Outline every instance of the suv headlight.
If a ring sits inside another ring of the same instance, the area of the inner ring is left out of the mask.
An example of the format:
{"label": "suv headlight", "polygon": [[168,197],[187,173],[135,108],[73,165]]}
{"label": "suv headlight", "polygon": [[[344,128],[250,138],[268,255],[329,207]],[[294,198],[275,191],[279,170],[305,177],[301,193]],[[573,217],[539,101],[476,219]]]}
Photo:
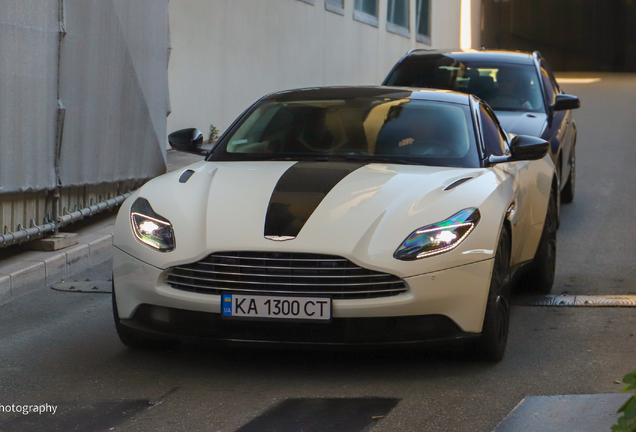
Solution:
{"label": "suv headlight", "polygon": [[476,208],[469,208],[461,211],[441,222],[423,227],[411,233],[394,254],[394,258],[406,261],[411,261],[434,255],[440,254],[452,250],[462,243],[467,236],[473,231],[480,219],[480,211]]}
{"label": "suv headlight", "polygon": [[174,250],[176,246],[173,227],[168,220],[154,212],[148,201],[143,198],[138,198],[133,204],[131,208],[131,221],[133,231],[138,240],[154,249],[164,252],[168,252]]}

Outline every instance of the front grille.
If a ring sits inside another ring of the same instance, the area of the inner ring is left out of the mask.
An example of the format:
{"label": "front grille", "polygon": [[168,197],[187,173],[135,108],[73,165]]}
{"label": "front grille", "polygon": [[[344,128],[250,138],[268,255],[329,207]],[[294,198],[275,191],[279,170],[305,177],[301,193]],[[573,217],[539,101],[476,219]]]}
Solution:
{"label": "front grille", "polygon": [[197,263],[178,266],[169,270],[167,277],[168,284],[176,289],[194,292],[219,295],[226,292],[285,295],[323,295],[338,299],[376,298],[396,295],[407,291],[405,284],[399,277],[362,268],[342,257],[327,255],[297,253],[242,252],[213,253]]}

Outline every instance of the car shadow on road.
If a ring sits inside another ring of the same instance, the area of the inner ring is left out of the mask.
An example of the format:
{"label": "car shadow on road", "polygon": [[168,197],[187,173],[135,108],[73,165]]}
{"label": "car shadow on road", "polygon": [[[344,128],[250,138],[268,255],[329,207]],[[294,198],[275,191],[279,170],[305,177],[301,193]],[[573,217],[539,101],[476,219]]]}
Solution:
{"label": "car shadow on road", "polygon": [[223,374],[267,378],[283,375],[288,379],[310,376],[329,375],[354,379],[373,380],[381,372],[384,379],[404,379],[431,374],[438,376],[455,376],[489,370],[497,365],[479,359],[476,353],[461,344],[441,345],[429,345],[421,347],[405,347],[357,349],[350,348],[346,349],[323,348],[318,350],[295,347],[285,347],[265,348],[258,346],[241,346],[212,343],[186,342],[172,351],[124,351],[117,356],[117,360],[128,365],[151,364],[160,368],[187,370],[191,376],[210,376],[222,371]]}

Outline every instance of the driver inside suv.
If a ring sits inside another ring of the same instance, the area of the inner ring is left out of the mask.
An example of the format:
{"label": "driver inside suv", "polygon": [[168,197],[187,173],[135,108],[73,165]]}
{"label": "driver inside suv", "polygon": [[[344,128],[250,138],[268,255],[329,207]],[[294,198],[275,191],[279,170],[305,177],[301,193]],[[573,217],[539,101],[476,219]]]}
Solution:
{"label": "driver inside suv", "polygon": [[531,84],[529,79],[523,74],[518,71],[501,68],[497,71],[497,86],[488,98],[490,104],[502,108],[523,108],[529,110],[534,108],[529,98],[530,88]]}

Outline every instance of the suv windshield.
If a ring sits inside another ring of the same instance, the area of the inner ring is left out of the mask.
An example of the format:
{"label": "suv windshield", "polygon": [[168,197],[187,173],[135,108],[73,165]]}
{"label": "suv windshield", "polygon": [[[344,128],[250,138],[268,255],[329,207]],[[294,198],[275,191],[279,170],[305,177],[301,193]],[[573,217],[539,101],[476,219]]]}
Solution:
{"label": "suv windshield", "polygon": [[354,160],[456,167],[479,167],[479,160],[469,106],[451,103],[391,98],[358,98],[354,99],[341,99],[294,101],[275,101],[267,100],[255,106],[223,139],[207,160]]}
{"label": "suv windshield", "polygon": [[403,60],[385,81],[384,85],[395,86],[420,87],[452,90],[475,95],[489,104],[494,110],[505,111],[545,112],[542,94],[535,67],[531,65],[468,61],[459,61],[446,56],[414,57]]}

